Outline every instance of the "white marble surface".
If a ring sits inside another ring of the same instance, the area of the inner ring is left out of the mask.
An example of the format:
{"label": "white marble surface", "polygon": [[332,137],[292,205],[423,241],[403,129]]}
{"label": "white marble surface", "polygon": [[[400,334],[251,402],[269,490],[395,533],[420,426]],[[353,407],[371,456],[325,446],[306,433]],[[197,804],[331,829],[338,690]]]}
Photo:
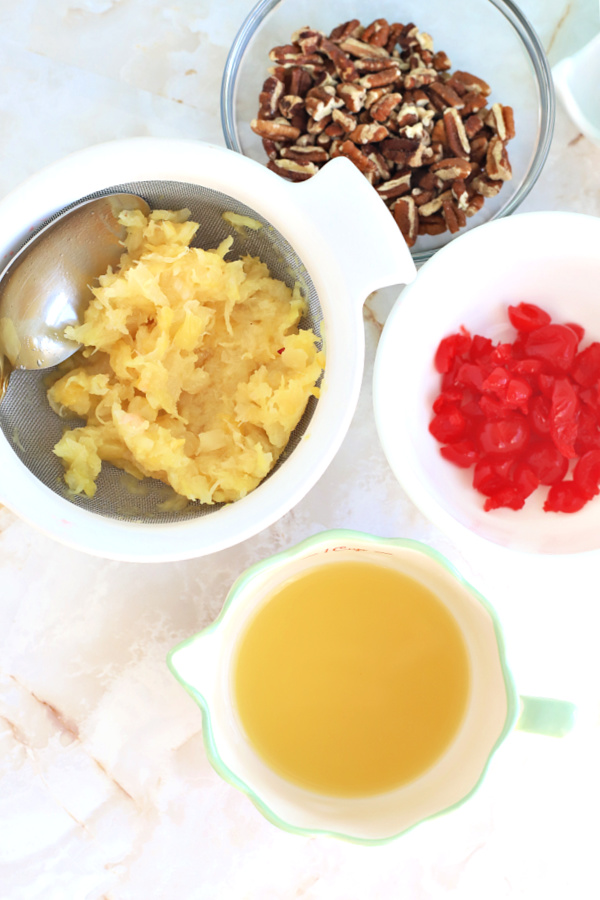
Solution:
{"label": "white marble surface", "polygon": [[[508,560],[496,548],[454,544],[428,524],[398,487],[377,444],[371,408],[370,379],[377,340],[392,298],[383,294],[366,308],[367,366],[359,408],[343,446],[322,481],[279,524],[237,547],[200,560],[146,567],[98,560],[58,546],[0,507],[0,900],[291,900],[364,900],[368,898],[491,900],[598,896],[600,689],[598,553],[574,560]],[[581,709],[580,721],[570,737],[555,739],[514,732],[499,751],[479,792],[456,812],[423,825],[390,845],[372,849],[283,833],[266,822],[247,799],[213,773],[203,750],[199,710],[166,670],[167,649],[214,619],[234,578],[251,563],[328,526],[423,539],[447,554],[495,605],[503,621],[509,659],[521,693],[572,699]],[[0,0],[0,196],[41,167],[69,152],[103,140],[143,134],[184,137],[222,143],[219,115],[219,84],[228,46],[251,4],[248,0],[98,0]],[[600,150],[581,136],[559,107],[552,150],[543,174],[522,209],[565,209],[600,215]],[[522,0],[521,6],[539,32],[552,64],[583,45],[600,27],[596,0]]]}

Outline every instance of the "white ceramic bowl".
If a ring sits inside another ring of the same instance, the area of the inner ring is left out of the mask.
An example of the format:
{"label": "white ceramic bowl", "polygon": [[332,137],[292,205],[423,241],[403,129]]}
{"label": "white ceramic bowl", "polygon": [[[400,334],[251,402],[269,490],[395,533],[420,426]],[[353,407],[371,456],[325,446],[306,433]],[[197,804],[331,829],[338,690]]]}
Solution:
{"label": "white ceramic bowl", "polygon": [[525,301],[544,307],[557,322],[578,322],[587,330],[583,344],[600,338],[600,219],[573,213],[535,212],[498,220],[457,238],[423,266],[415,282],[402,292],[385,325],[378,350],[374,374],[374,408],[378,433],[389,464],[407,494],[429,519],[452,537],[474,536],[514,550],[550,554],[576,553],[600,548],[600,496],[574,514],[543,512],[544,490],[534,492],[519,512],[504,508],[484,513],[482,495],[472,488],[472,470],[460,469],[440,457],[439,444],[428,431],[433,400],[439,391],[439,377],[432,363],[439,340],[464,325],[468,330],[497,340],[514,340],[515,333],[506,316],[507,305]]}
{"label": "white ceramic bowl", "polygon": [[[0,501],[50,536],[76,548],[105,557],[143,562],[175,560],[201,556],[233,545],[259,532],[291,509],[317,481],[337,451],[352,418],[362,380],[364,349],[363,302],[372,290],[413,279],[416,271],[406,245],[382,201],[349,161],[340,160],[306,184],[290,185],[253,160],[228,150],[198,142],[148,138],[135,138],[87,148],[51,165],[28,180],[0,202],[0,259],[8,260],[27,235],[58,212],[88,196],[127,183],[139,184],[158,183],[159,199],[165,183],[175,185],[179,206],[192,205],[185,202],[201,186],[244,205],[266,222],[267,241],[273,226],[297,255],[314,286],[318,298],[326,337],[326,370],[321,393],[308,429],[284,463],[247,496],[207,514],[156,523],[123,517],[117,507],[113,514],[99,515],[94,503],[71,502],[52,476],[44,483],[25,462],[18,427],[5,420],[6,396],[0,412]],[[43,428],[36,429],[25,448],[29,461],[52,455],[52,444]],[[212,232],[205,240],[216,240]]]}
{"label": "white ceramic bowl", "polygon": [[553,67],[552,72],[557,92],[573,121],[590,140],[600,146],[600,32],[575,54],[562,60]]}

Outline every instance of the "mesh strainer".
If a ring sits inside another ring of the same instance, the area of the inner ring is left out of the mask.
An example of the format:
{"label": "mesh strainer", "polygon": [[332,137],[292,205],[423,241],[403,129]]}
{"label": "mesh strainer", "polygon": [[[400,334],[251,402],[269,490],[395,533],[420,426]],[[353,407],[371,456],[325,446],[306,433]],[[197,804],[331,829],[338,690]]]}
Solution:
{"label": "mesh strainer", "polygon": [[[199,556],[234,544],[267,526],[291,508],[319,478],[343,439],[354,410],[361,379],[364,345],[360,307],[370,290],[413,279],[413,262],[387,209],[359,173],[345,159],[332,162],[310,181],[293,186],[254,162],[224,149],[196,143],[142,138],[89,148],[45,169],[0,203],[0,247],[5,254],[16,250],[49,219],[83,200],[120,191],[141,195],[152,208],[176,209],[187,207],[201,226],[193,243],[209,250],[233,232],[235,240],[228,258],[249,254],[261,257],[275,276],[291,286],[298,280],[307,298],[308,312],[302,325],[313,328],[326,342],[327,363],[320,400],[312,400],[276,467],[254,492],[236,503],[213,505],[190,503],[175,512],[171,488],[149,478],[139,485],[119,470],[104,463],[93,500],[71,494],[64,484],[62,463],[51,451],[66,426],[82,424],[77,418],[66,423],[50,409],[46,396],[45,373],[15,371],[0,407],[0,500],[46,532],[75,547],[112,558],[155,561]],[[221,216],[226,211],[247,215],[264,223],[262,229],[237,236]]]}

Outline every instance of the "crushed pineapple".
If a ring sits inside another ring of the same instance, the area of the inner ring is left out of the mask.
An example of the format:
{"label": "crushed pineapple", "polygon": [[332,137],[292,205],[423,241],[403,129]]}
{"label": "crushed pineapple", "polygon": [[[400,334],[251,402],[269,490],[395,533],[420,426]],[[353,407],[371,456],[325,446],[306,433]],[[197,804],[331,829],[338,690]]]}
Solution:
{"label": "crushed pineapple", "polygon": [[66,335],[83,345],[78,354],[66,362],[48,392],[49,403],[63,415],[67,409],[86,419],[86,425],[66,431],[53,450],[64,462],[66,483],[72,491],[93,497],[102,462],[109,462],[138,479],[149,476],[170,485],[181,496],[206,503],[236,501],[257,486],[278,460],[312,395],[318,396],[317,382],[323,370],[324,356],[314,332],[297,327],[306,305],[298,284],[293,290],[271,276],[265,264],[253,257],[225,261],[234,238],[225,239],[217,249],[206,250],[189,247],[198,227],[186,211],[153,211],[148,218],[139,211],[125,211],[120,216],[128,231],[120,267],[101,276],[81,326],[67,328]]}

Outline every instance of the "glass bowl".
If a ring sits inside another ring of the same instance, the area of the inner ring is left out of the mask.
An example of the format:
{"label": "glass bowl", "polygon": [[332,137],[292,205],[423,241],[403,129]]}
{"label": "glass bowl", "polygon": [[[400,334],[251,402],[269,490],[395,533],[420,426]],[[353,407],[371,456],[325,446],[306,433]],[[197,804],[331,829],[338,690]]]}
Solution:
{"label": "glass bowl", "polygon": [[[515,211],[535,184],[548,154],[554,126],[555,98],[551,72],[539,38],[518,7],[509,0],[463,0],[459,6],[443,0],[424,0],[418,4],[407,0],[378,0],[376,4],[357,1],[351,5],[335,0],[326,4],[309,0],[300,7],[289,0],[260,0],[245,19],[232,45],[224,70],[221,91],[221,115],[225,141],[228,147],[266,164],[267,160],[261,138],[250,129],[250,121],[257,116],[260,93],[270,67],[269,52],[273,47],[290,43],[292,34],[300,28],[309,26],[329,34],[339,24],[355,17],[365,26],[377,18],[385,18],[390,22],[413,23],[432,37],[435,51],[444,50],[452,61],[452,70],[467,71],[485,80],[492,88],[488,103],[499,102],[514,109],[516,136],[507,146],[513,175],[497,196],[486,200],[482,209],[470,218],[458,234]],[[420,265],[456,235],[445,232],[438,236],[420,236],[412,248],[413,259]]]}

